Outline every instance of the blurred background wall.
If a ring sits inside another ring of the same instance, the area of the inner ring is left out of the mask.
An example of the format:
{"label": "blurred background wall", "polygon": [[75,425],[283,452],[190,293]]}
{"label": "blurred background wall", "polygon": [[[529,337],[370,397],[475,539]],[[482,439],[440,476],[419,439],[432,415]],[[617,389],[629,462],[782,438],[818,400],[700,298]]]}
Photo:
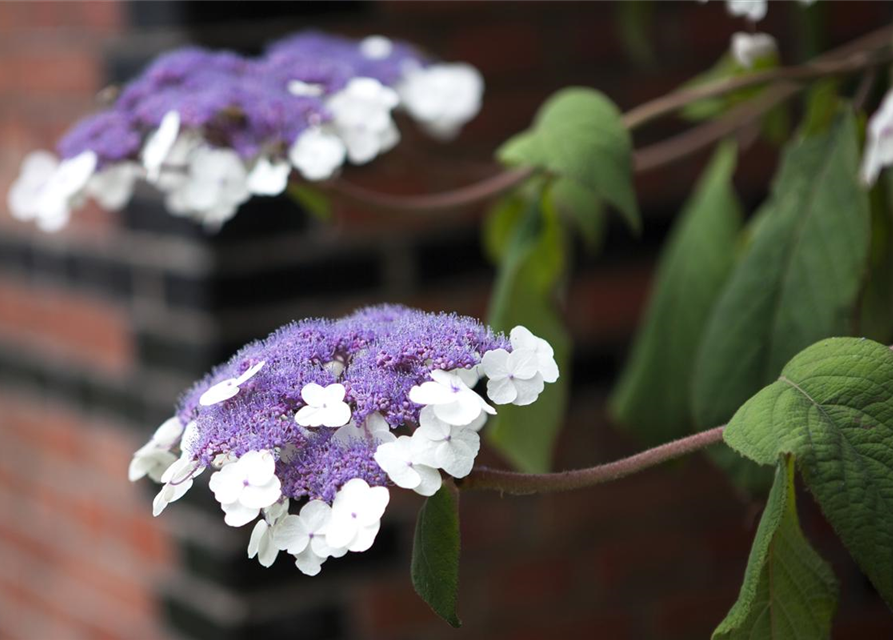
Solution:
{"label": "blurred background wall", "polygon": [[[412,495],[395,498],[372,552],[329,562],[318,578],[305,578],[284,557],[269,571],[244,558],[248,531],[227,528],[207,491],[194,490],[156,520],[151,517],[152,486],[126,482],[129,456],[170,413],[180,391],[237,347],[296,317],[341,314],[365,303],[389,301],[483,316],[493,273],[479,249],[480,211],[434,217],[384,215],[339,203],[333,223],[318,222],[285,200],[251,201],[217,236],[172,218],[147,191],[121,214],[81,210],[70,227],[56,235],[44,235],[0,212],[0,637],[12,639],[77,638],[303,638],[705,639],[735,600],[761,505],[742,498],[703,458],[670,465],[612,485],[560,496],[513,498],[481,493],[462,496],[462,630],[456,632],[437,619],[411,591],[409,561],[413,521],[420,502]],[[404,143],[369,167],[348,171],[351,181],[385,192],[421,193],[466,183],[492,172],[491,152],[504,138],[525,127],[546,95],[567,84],[596,85],[625,109],[666,92],[714,62],[745,23],[728,18],[721,2],[653,2],[648,38],[653,55],[635,56],[623,38],[618,3],[444,3],[70,2],[0,2],[0,190],[5,194],[26,152],[49,147],[70,124],[95,108],[98,90],[131,77],[156,53],[189,41],[255,52],[268,40],[301,28],[316,27],[356,36],[377,33],[412,40],[443,59],[467,61],[482,69],[488,84],[483,112],[451,146],[430,142],[403,123]],[[573,404],[556,459],[556,468],[590,465],[636,451],[637,444],[611,427],[603,403],[617,373],[645,298],[657,249],[706,155],[637,177],[646,223],[642,239],[612,223],[602,255],[589,257],[579,250],[568,310],[575,346]],[[807,498],[802,524],[843,584],[835,638],[880,638],[893,636],[893,620]],[[886,23],[892,15],[884,2],[837,2],[823,8],[829,47]],[[746,203],[758,203],[776,162],[773,148],[757,143],[745,153],[736,181]],[[775,34],[788,54],[802,46],[792,5],[773,2],[763,29]],[[667,121],[636,135],[639,144],[659,139],[679,128]]]}

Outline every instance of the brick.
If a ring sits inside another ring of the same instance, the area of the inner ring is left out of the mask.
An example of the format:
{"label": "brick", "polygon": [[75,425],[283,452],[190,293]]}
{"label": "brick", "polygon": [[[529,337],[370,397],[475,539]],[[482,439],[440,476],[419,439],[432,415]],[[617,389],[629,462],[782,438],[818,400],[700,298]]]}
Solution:
{"label": "brick", "polygon": [[99,60],[93,52],[75,48],[67,48],[56,51],[43,49],[29,51],[20,51],[14,56],[0,56],[0,93],[56,96],[98,91],[102,84],[102,80]]}
{"label": "brick", "polygon": [[56,354],[114,373],[126,372],[132,364],[134,348],[127,315],[119,307],[94,299],[85,298],[56,288],[46,287],[31,287],[7,277],[0,277],[0,339],[12,342],[30,344]]}

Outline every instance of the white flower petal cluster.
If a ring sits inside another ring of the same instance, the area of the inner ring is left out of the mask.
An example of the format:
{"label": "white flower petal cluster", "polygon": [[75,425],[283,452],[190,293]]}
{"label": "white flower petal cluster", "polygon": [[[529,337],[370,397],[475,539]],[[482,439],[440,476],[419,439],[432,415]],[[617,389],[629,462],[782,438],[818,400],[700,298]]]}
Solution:
{"label": "white flower petal cluster", "polygon": [[247,177],[246,184],[248,190],[252,195],[273,196],[280,194],[286,189],[291,168],[287,160],[277,159],[263,156],[258,158]]}
{"label": "white flower petal cluster", "polygon": [[410,489],[423,496],[432,496],[441,487],[442,479],[435,465],[422,464],[413,453],[413,442],[419,429],[411,436],[401,436],[390,442],[380,444],[375,452],[374,459],[396,485],[402,488]]}
{"label": "white flower petal cluster", "polygon": [[289,150],[289,160],[305,179],[312,181],[317,181],[329,179],[335,174],[344,162],[348,151],[343,141],[334,133],[327,128],[317,126],[310,128],[299,135]]}
{"label": "white flower petal cluster", "polygon": [[730,49],[734,60],[743,68],[751,69],[757,60],[771,56],[777,53],[777,45],[775,40],[771,35],[764,33],[751,33],[737,32],[732,36]]}
{"label": "white flower petal cluster", "polygon": [[135,452],[129,467],[128,477],[131,482],[136,481],[148,475],[154,482],[160,482],[163,474],[178,458],[171,451],[179,442],[185,428],[175,415],[163,423],[155,432],[149,441]]}
{"label": "white flower petal cluster", "polygon": [[411,388],[409,395],[410,400],[418,404],[433,406],[435,415],[441,420],[452,425],[462,426],[467,425],[478,419],[483,411],[495,416],[496,411],[468,386],[459,374],[436,369],[430,373],[432,380]]}
{"label": "white flower petal cluster", "polygon": [[754,23],[763,19],[767,13],[768,5],[768,0],[727,0],[727,9],[730,15],[737,17],[743,17]]}
{"label": "white flower petal cluster", "polygon": [[211,406],[229,399],[238,394],[240,390],[240,386],[244,384],[260,371],[265,364],[265,361],[260,361],[251,367],[238,377],[226,379],[214,385],[204,392],[199,399],[199,403],[203,406]]}
{"label": "white flower petal cluster", "polygon": [[306,405],[295,414],[295,421],[299,424],[306,427],[341,427],[350,421],[351,413],[349,405],[344,400],[346,391],[344,386],[339,383],[332,384],[324,387],[314,383],[309,383],[302,388],[301,395]]}
{"label": "white flower petal cluster", "polygon": [[544,388],[544,383],[553,383],[559,378],[559,372],[554,357],[554,351],[548,342],[534,335],[523,326],[517,326],[510,333],[512,352],[500,349],[487,352],[482,358],[481,367],[488,380],[487,389],[489,398],[498,404],[513,404],[521,406],[528,405],[535,401]]}
{"label": "white flower petal cluster", "polygon": [[480,448],[480,435],[469,426],[451,425],[438,418],[432,407],[425,407],[420,414],[419,426],[412,435],[411,452],[412,458],[416,463],[444,470],[455,478],[462,478],[469,474]]}
{"label": "white flower petal cluster", "polygon": [[393,148],[400,139],[400,134],[391,116],[392,110],[397,107],[400,101],[397,92],[372,78],[360,77],[351,79],[343,89],[332,96],[327,102],[327,107],[332,115],[332,127],[343,142],[346,149],[348,159],[355,164],[363,164],[372,160],[380,154]]}
{"label": "white flower petal cluster", "polygon": [[205,467],[191,458],[189,454],[185,453],[164,471],[159,480],[165,484],[153,500],[153,517],[161,514],[168,504],[181,498],[191,488],[194,479],[204,471]]}
{"label": "white flower petal cluster", "polygon": [[289,501],[286,497],[268,507],[262,509],[264,517],[256,523],[249,540],[248,549],[249,560],[257,556],[260,564],[268,568],[275,562],[280,549],[276,546],[275,539],[276,532],[288,514]]}
{"label": "white flower petal cluster", "polygon": [[475,116],[480,111],[484,88],[483,77],[477,69],[467,64],[436,64],[426,67],[417,67],[409,69],[398,89],[403,108],[414,118],[420,122],[427,132],[433,136],[447,140],[456,136],[461,127]]}
{"label": "white flower petal cluster", "polygon": [[863,183],[869,186],[875,183],[882,168],[893,164],[893,89],[887,93],[878,109],[871,117],[868,123],[866,141],[863,159],[860,171],[860,177]]}
{"label": "white flower petal cluster", "polygon": [[235,462],[228,464],[211,476],[209,486],[226,515],[224,520],[229,526],[239,527],[255,519],[263,508],[270,507],[281,498],[281,482],[275,475],[275,457],[272,451],[248,451]]}
{"label": "white flower petal cluster", "polygon": [[326,531],[331,520],[332,508],[326,503],[320,500],[313,500],[305,504],[298,515],[287,515],[273,530],[273,541],[277,549],[285,551],[295,557],[296,566],[306,575],[314,576],[320,572],[322,564],[330,557],[341,557],[347,553],[347,548],[333,548],[328,545],[326,538]]}
{"label": "white flower petal cluster", "polygon": [[22,221],[35,221],[42,230],[49,232],[57,231],[67,224],[72,209],[80,206],[87,196],[87,187],[97,168],[97,155],[89,150],[74,157],[59,162],[53,154],[45,151],[36,151],[29,154],[23,163],[20,174],[8,192],[7,203],[13,216]]}

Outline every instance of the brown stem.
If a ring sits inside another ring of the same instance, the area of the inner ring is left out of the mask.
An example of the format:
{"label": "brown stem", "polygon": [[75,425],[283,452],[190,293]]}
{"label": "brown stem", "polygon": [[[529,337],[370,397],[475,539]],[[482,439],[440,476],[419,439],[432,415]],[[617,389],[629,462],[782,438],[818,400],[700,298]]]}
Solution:
{"label": "brown stem", "polygon": [[[806,65],[776,69],[731,79],[726,79],[692,88],[675,91],[632,109],[623,116],[623,122],[631,131],[694,101],[718,96],[760,84],[779,83],[773,90],[733,111],[720,120],[706,123],[668,140],[645,148],[636,153],[634,162],[636,171],[647,171],[690,155],[748,124],[774,106],[796,94],[804,81],[871,68],[890,60],[892,52],[880,48],[888,47],[893,34],[893,27],[884,27],[821,56]],[[438,194],[405,196],[378,193],[339,179],[323,187],[351,201],[375,209],[394,212],[435,213],[466,208],[499,196],[519,185],[536,172],[532,168],[506,170],[475,184]]]}
{"label": "brown stem", "polygon": [[485,468],[476,468],[465,478],[455,482],[461,490],[493,490],[516,495],[565,491],[588,487],[619,479],[704,448],[721,441],[725,424],[639,453],[617,461],[583,469],[545,474],[530,474]]}

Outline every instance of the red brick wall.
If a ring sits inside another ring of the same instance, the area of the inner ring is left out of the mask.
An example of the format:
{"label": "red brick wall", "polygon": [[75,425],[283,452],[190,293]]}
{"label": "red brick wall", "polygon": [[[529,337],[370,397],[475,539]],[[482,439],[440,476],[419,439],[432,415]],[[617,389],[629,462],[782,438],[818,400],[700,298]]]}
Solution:
{"label": "red brick wall", "polygon": [[[237,345],[294,317],[340,314],[364,302],[395,301],[482,315],[493,275],[476,248],[480,211],[433,220],[389,217],[342,204],[334,226],[312,223],[283,203],[243,213],[213,239],[139,201],[127,213],[79,212],[71,229],[50,237],[13,222],[0,204],[0,638],[252,637],[285,637],[534,639],[539,638],[681,639],[706,637],[735,599],[761,506],[738,497],[722,475],[699,457],[611,485],[560,496],[515,498],[473,493],[462,495],[462,631],[442,624],[411,591],[408,566],[417,496],[396,495],[374,553],[329,562],[319,579],[306,579],[288,564],[266,572],[244,559],[247,531],[229,529],[200,487],[157,520],[151,518],[151,489],[125,481],[130,454],[167,414],[184,386]],[[412,193],[458,185],[487,173],[493,147],[524,126],[549,92],[572,83],[598,86],[625,108],[668,90],[718,57],[738,24],[725,16],[722,3],[656,3],[653,35],[657,65],[638,70],[625,58],[609,3],[378,3],[285,20],[239,22],[193,33],[207,42],[230,44],[311,24],[356,35],[376,31],[417,41],[444,58],[470,61],[483,70],[489,84],[484,110],[452,146],[432,143],[405,126],[401,148],[349,177],[373,189]],[[91,109],[110,68],[138,61],[186,37],[181,24],[134,25],[120,2],[0,2],[0,190],[4,193],[29,149],[50,147],[63,129]],[[671,217],[703,161],[702,157],[637,178],[646,217],[645,238],[633,241],[619,225],[612,226],[605,255],[581,259],[571,288],[569,321],[579,352],[571,417],[561,439],[556,467],[569,468],[612,459],[636,450],[635,443],[615,432],[604,416],[604,400],[646,296],[654,256]],[[843,588],[835,638],[890,637],[893,621],[804,494],[803,527],[836,569]],[[831,6],[834,43],[864,32],[890,17],[880,2]],[[758,200],[774,165],[774,150],[759,145],[748,152],[736,180],[749,203]],[[431,267],[431,257],[458,245],[471,256],[459,275]],[[321,266],[332,271],[338,284],[304,295],[302,273]],[[768,25],[776,33],[793,33],[788,8],[772,4]],[[677,129],[670,121],[636,135],[642,145]],[[153,10],[176,15],[176,3],[145,3]]]}

